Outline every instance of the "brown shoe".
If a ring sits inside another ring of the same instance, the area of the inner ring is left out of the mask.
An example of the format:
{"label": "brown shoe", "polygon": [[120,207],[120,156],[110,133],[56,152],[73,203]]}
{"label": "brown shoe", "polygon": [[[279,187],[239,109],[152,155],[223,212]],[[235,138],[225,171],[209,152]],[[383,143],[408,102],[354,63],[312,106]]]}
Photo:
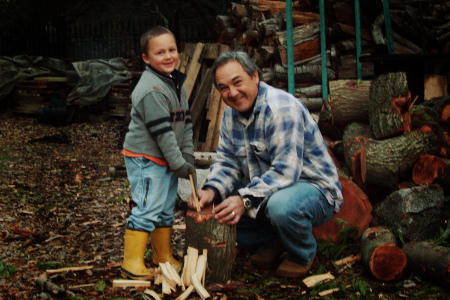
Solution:
{"label": "brown shoe", "polygon": [[313,263],[315,257],[315,255],[307,265],[302,265],[285,259],[276,270],[276,276],[285,277],[305,277],[310,269]]}
{"label": "brown shoe", "polygon": [[284,249],[280,242],[278,244],[271,248],[267,249],[261,253],[252,255],[249,260],[250,260],[251,264],[256,266],[269,268],[274,267],[278,264],[280,258],[284,251]]}

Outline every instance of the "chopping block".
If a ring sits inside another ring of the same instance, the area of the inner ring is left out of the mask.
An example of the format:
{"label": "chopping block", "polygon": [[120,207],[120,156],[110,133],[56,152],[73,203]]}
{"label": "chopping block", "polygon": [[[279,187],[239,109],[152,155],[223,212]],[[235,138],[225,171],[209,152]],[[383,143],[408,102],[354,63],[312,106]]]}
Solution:
{"label": "chopping block", "polygon": [[205,248],[207,251],[207,266],[205,278],[205,286],[216,283],[220,284],[227,283],[231,278],[232,269],[236,254],[236,225],[221,224],[216,220],[212,211],[212,205],[198,212],[194,210],[187,210],[186,219],[185,254],[188,247],[196,248],[201,253]]}

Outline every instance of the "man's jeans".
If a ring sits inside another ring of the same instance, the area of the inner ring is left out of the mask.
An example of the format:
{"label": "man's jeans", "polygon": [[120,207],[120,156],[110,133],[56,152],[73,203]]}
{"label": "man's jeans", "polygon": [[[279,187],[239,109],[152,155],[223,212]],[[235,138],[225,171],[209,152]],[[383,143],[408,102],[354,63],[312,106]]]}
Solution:
{"label": "man's jeans", "polygon": [[246,214],[243,215],[237,225],[237,243],[252,253],[260,253],[265,250],[274,246],[281,241],[282,245],[287,251],[287,255],[286,259],[300,264],[305,265],[313,258],[316,252],[317,246],[316,240],[312,233],[312,227],[320,225],[331,219],[334,215],[334,208],[317,188],[306,182],[297,182],[296,184],[278,191],[273,194],[269,199],[265,208],[264,212],[260,211],[256,219],[252,219]]}
{"label": "man's jeans", "polygon": [[142,157],[133,158],[125,156],[125,161],[128,179],[130,183],[132,200],[138,205],[132,208],[131,215],[128,219],[127,224],[127,228],[137,230],[152,232],[157,227],[167,227],[172,226],[174,219],[174,210],[177,191],[178,177],[167,167],[158,165],[154,162]]}

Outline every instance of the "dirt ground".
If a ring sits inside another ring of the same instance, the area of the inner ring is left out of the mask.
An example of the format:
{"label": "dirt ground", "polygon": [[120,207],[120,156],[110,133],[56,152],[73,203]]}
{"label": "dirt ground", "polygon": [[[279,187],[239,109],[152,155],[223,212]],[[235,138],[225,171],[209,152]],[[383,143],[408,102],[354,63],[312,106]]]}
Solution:
{"label": "dirt ground", "polygon": [[[115,166],[123,166],[123,159],[118,148],[119,133],[122,126],[122,120],[114,119],[76,123],[59,127],[38,123],[34,117],[10,116],[0,120],[0,299],[153,299],[144,294],[144,288],[112,288],[112,280],[121,278],[119,270],[123,252],[124,225],[129,212],[128,203],[130,199],[129,186],[126,179]],[[407,272],[395,282],[379,282],[364,271],[361,262],[345,268],[337,268],[331,262],[359,251],[357,243],[342,245],[340,254],[335,258],[325,253],[325,249],[333,249],[333,244],[320,248],[310,275],[332,272],[336,280],[308,289],[300,279],[288,279],[273,277],[273,271],[254,268],[247,262],[248,254],[240,251],[235,261],[230,284],[207,287],[212,299],[320,299],[319,292],[333,288],[339,289],[326,299],[450,299],[450,294],[441,287],[430,284]],[[185,210],[177,206],[175,228],[173,236],[174,255],[181,261],[184,249],[184,222]],[[51,273],[45,270],[85,266],[85,270]],[[181,293],[180,289],[172,295],[165,295],[163,299],[174,299]],[[150,267],[152,253],[148,250],[145,261]],[[149,287],[161,295],[161,285]],[[201,299],[194,291],[188,299]]]}

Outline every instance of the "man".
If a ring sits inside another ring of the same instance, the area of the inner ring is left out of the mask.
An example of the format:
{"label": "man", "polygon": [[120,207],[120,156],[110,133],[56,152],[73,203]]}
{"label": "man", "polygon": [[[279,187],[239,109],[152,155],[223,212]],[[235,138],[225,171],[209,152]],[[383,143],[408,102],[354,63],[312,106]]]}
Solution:
{"label": "man", "polygon": [[[237,226],[237,243],[252,253],[250,260],[254,265],[265,266],[276,266],[285,249],[288,254],[276,270],[276,275],[290,277],[304,277],[312,265],[317,246],[312,231],[312,226],[318,226],[331,219],[342,206],[343,200],[336,168],[327,150],[318,128],[305,106],[297,99],[284,91],[272,87],[261,81],[261,72],[246,52],[226,52],[216,60],[212,68],[215,84],[224,101],[229,107],[225,110],[221,123],[220,136],[216,159],[212,164],[206,181],[199,193],[200,207],[216,203],[214,211],[216,219],[221,223]],[[188,205],[193,209],[195,205],[191,194]]]}

